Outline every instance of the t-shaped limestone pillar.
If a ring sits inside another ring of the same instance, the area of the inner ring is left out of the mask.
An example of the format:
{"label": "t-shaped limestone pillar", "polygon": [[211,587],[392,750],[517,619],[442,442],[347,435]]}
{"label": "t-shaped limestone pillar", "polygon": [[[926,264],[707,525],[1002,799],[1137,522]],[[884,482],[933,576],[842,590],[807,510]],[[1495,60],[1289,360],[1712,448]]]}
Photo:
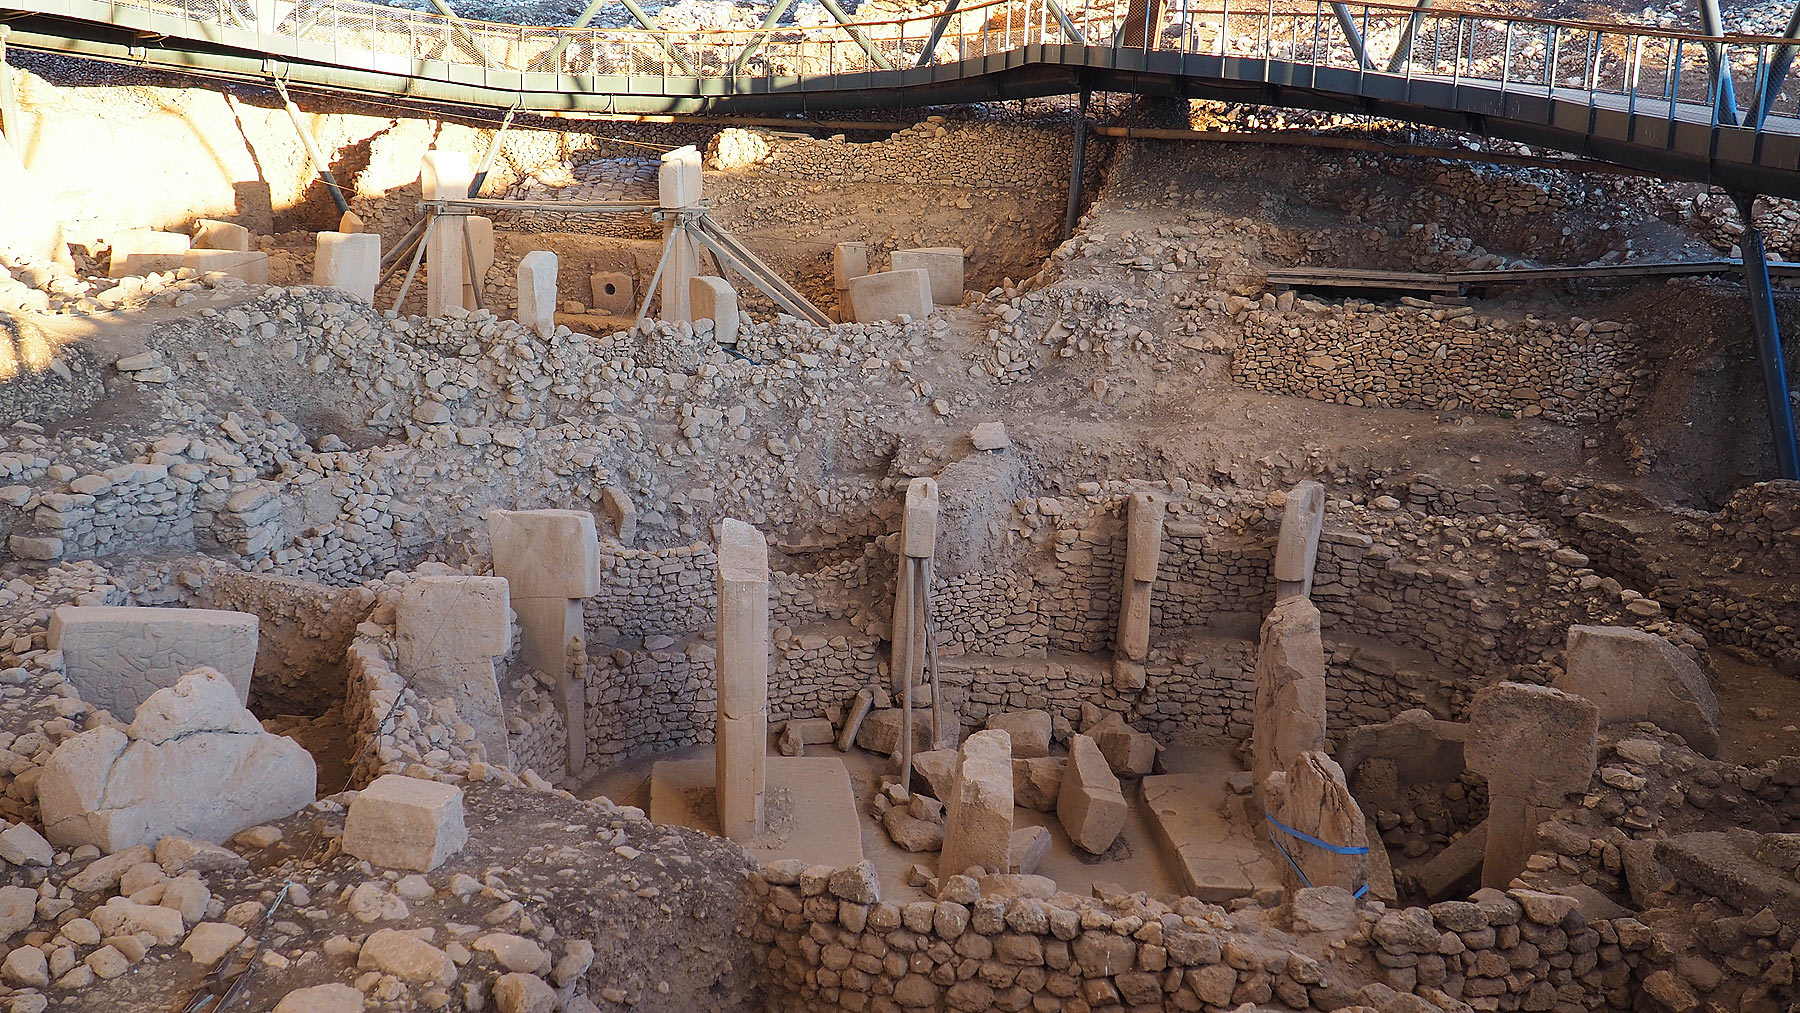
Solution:
{"label": "t-shaped limestone pillar", "polygon": [[507,654],[511,645],[511,621],[508,606],[508,584],[504,578],[472,576],[426,576],[416,579],[401,590],[397,610],[397,658],[399,674],[425,699],[451,699],[461,720],[475,729],[477,739],[486,747],[487,759],[498,764],[510,764],[510,753],[493,658]]}
{"label": "t-shaped limestone pillar", "polygon": [[[685,231],[676,230],[674,220],[665,220],[664,226],[667,248],[660,289],[661,319],[672,321],[691,321],[690,288],[692,279],[699,275],[699,246]],[[690,145],[662,154],[658,179],[659,204],[666,209],[696,207],[702,201],[702,178],[701,157],[697,148]]]}
{"label": "t-shaped limestone pillar", "polygon": [[1280,528],[1273,572],[1277,582],[1277,601],[1310,595],[1324,512],[1324,488],[1319,482],[1308,480],[1299,483],[1288,493]]}
{"label": "t-shaped limestone pillar", "polygon": [[[893,618],[891,671],[893,689],[898,694],[911,682],[916,684],[925,662],[924,616],[917,605],[919,570],[929,581],[929,563],[935,551],[938,515],[938,487],[934,479],[913,478],[906,489]],[[914,560],[925,560],[922,568]]]}
{"label": "t-shaped limestone pillar", "polygon": [[338,288],[366,302],[373,302],[380,271],[381,251],[381,235],[374,233],[321,232],[317,236],[312,281],[314,285]]}
{"label": "t-shaped limestone pillar", "polygon": [[727,518],[722,521],[718,551],[718,610],[717,649],[716,809],[722,834],[741,843],[755,839],[763,829],[763,802],[767,740],[767,688],[770,644],[768,551],[765,537],[747,522]]}
{"label": "t-shaped limestone pillar", "polygon": [[1591,701],[1556,689],[1504,681],[1477,692],[1471,704],[1465,754],[1468,768],[1488,778],[1489,809],[1482,886],[1503,889],[1521,872],[1534,849],[1537,828],[1568,794],[1588,788],[1597,760],[1598,707]]}
{"label": "t-shaped limestone pillar", "polygon": [[555,330],[555,311],[557,300],[557,285],[558,263],[556,254],[546,251],[532,251],[521,258],[517,270],[518,305],[517,318],[520,323],[533,330],[542,338],[548,340]]}
{"label": "t-shaped limestone pillar", "polygon": [[1277,603],[1263,624],[1255,675],[1252,744],[1252,781],[1259,803],[1268,809],[1262,786],[1273,774],[1291,769],[1304,752],[1324,752],[1326,721],[1325,669],[1318,611],[1308,599],[1298,598]]}
{"label": "t-shaped limestone pillar", "polygon": [[1151,621],[1152,591],[1159,564],[1166,504],[1163,498],[1147,492],[1138,492],[1129,497],[1127,509],[1127,544],[1113,675],[1115,688],[1122,691],[1142,690],[1145,684],[1144,663],[1147,659]]}
{"label": "t-shaped limestone pillar", "polygon": [[[443,317],[453,308],[462,308],[466,269],[466,225],[462,216],[455,215],[438,215],[425,251],[428,264],[426,291],[426,316]],[[422,157],[420,181],[422,196],[425,200],[465,200],[474,175],[468,154],[431,149]]]}
{"label": "t-shaped limestone pillar", "polygon": [[586,654],[581,600],[600,592],[598,540],[593,514],[583,511],[567,510],[493,511],[487,516],[495,574],[508,580],[511,605],[521,625],[521,661],[553,677],[554,694],[568,731],[568,774],[578,777],[585,767],[586,741],[584,691],[571,660]]}

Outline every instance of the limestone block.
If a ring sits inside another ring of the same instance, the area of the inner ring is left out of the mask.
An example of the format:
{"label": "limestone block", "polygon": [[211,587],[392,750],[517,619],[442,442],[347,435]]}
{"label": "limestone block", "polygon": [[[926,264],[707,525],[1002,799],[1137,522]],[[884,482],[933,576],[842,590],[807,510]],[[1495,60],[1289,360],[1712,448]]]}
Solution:
{"label": "limestone block", "polygon": [[1459,776],[1465,768],[1464,745],[1467,734],[1467,724],[1437,719],[1427,710],[1416,708],[1401,712],[1388,722],[1352,728],[1344,734],[1337,750],[1338,758],[1353,784],[1359,766],[1367,760],[1381,758],[1395,761],[1400,787],[1433,782],[1447,782]]}
{"label": "limestone block", "polygon": [[488,513],[487,520],[496,576],[507,579],[510,598],[585,598],[601,592],[600,556],[594,515],[588,511],[548,509],[519,511],[494,510]]}
{"label": "limestone block", "polygon": [[474,175],[474,171],[469,155],[461,152],[433,149],[426,151],[421,160],[420,185],[423,200],[467,200]]}
{"label": "limestone block", "polygon": [[65,740],[52,754],[36,786],[47,838],[61,847],[92,844],[110,853],[175,835],[217,843],[250,826],[287,817],[316,798],[316,767],[310,754],[292,739],[268,734],[242,704],[233,685],[220,672],[198,667],[172,687],[156,691],[139,709],[127,730],[105,725]]}
{"label": "limestone block", "polygon": [[1007,449],[1012,445],[1004,423],[997,421],[990,421],[976,424],[970,434],[973,447],[979,451],[997,451]]}
{"label": "limestone block", "polygon": [[558,264],[556,254],[546,251],[532,251],[521,258],[517,270],[517,318],[520,323],[536,332],[540,338],[548,340],[556,330],[555,313],[558,300],[557,278]]}
{"label": "limestone block", "polygon": [[939,504],[937,483],[929,478],[914,478],[908,484],[905,497],[902,531],[902,555],[913,558],[931,558],[935,552]]}
{"label": "limestone block", "polygon": [[340,215],[337,231],[344,234],[360,234],[367,231],[363,219],[353,211],[347,210]]}
{"label": "limestone block", "polygon": [[869,274],[868,244],[863,242],[847,242],[836,244],[833,253],[833,272],[835,289],[841,292],[848,289],[852,280]]}
{"label": "limestone block", "polygon": [[[863,749],[882,755],[893,755],[899,747],[903,712],[902,707],[872,710],[857,734],[856,744]],[[913,717],[913,748],[915,753],[932,749],[930,720],[931,710],[915,706]]]}
{"label": "limestone block", "polygon": [[1141,582],[1152,582],[1157,579],[1167,504],[1166,499],[1153,493],[1139,492],[1132,495],[1128,502],[1126,571],[1128,579]]}
{"label": "limestone block", "polygon": [[700,151],[693,144],[664,153],[661,157],[658,174],[658,193],[660,205],[665,208],[682,208],[700,203],[702,196],[702,159]]}
{"label": "limestone block", "polygon": [[990,873],[1006,869],[1013,827],[1014,805],[1010,739],[1005,731],[985,730],[970,735],[959,748],[955,785],[946,804],[947,812],[944,842],[938,867],[940,877],[960,873],[977,864]]}
{"label": "limestone block", "polygon": [[1263,625],[1255,677],[1252,782],[1260,785],[1270,774],[1290,768],[1304,752],[1324,752],[1326,720],[1325,671],[1318,610],[1304,597],[1280,602],[1271,611]]}
{"label": "limestone block", "polygon": [[430,576],[416,579],[401,590],[398,603],[396,640],[398,672],[425,698],[452,700],[461,719],[472,726],[494,762],[505,762],[509,754],[497,680],[492,659],[507,653],[511,646],[511,618],[507,580],[498,577]]}
{"label": "limestone block", "polygon": [[1282,597],[1310,594],[1325,506],[1324,488],[1320,483],[1308,480],[1299,483],[1287,494],[1274,563],[1274,574]]}
{"label": "limestone block", "polygon": [[[1369,847],[1366,820],[1346,785],[1342,768],[1323,752],[1306,752],[1283,774],[1275,780],[1267,801],[1274,816],[1285,825],[1324,841],[1347,848]],[[1277,863],[1290,897],[1308,883],[1313,886],[1337,886],[1353,893],[1369,882],[1369,856],[1365,854],[1346,855],[1309,845],[1276,829],[1273,837],[1305,876],[1304,882],[1287,861]]]}
{"label": "limestone block", "polygon": [[460,216],[442,215],[437,217],[426,244],[426,316],[436,318],[448,315],[452,309],[463,307],[463,289],[466,272],[467,254],[464,243],[465,222]]}
{"label": "limestone block", "polygon": [[736,344],[739,325],[738,296],[736,291],[726,279],[714,276],[698,276],[691,279],[689,292],[691,316],[696,321],[706,319],[714,321],[713,337],[718,344],[727,345]]}
{"label": "limestone block", "polygon": [[1021,806],[1042,812],[1050,812],[1056,807],[1067,758],[1044,756],[1032,758],[1015,758],[1013,762],[1015,803]]}
{"label": "limestone block", "polygon": [[66,675],[85,701],[124,719],[157,690],[174,685],[187,672],[202,666],[219,671],[230,681],[241,704],[247,700],[258,644],[259,619],[249,613],[215,610],[121,606],[61,606],[52,613],[48,634],[48,647],[63,651]]}
{"label": "limestone block", "polygon": [[343,852],[381,867],[429,872],[460,851],[467,842],[462,790],[450,784],[386,773],[356,795],[350,806],[344,823]]}
{"label": "limestone block", "polygon": [[931,301],[939,305],[959,305],[964,299],[964,258],[961,248],[940,247],[899,250],[892,251],[889,268],[893,272],[925,270],[928,275]]}
{"label": "limestone block", "polygon": [[178,270],[182,265],[182,258],[190,248],[190,239],[185,235],[147,230],[124,230],[111,236],[111,257],[109,276],[115,278]]}
{"label": "limestone block", "polygon": [[1138,776],[1151,773],[1159,747],[1153,736],[1133,729],[1115,712],[1109,712],[1104,719],[1087,730],[1086,734],[1094,741],[1112,770],[1119,775]]}
{"label": "limestone block", "polygon": [[1695,750],[1715,756],[1719,745],[1720,706],[1705,672],[1675,645],[1661,636],[1634,628],[1575,625],[1568,630],[1563,674],[1553,682],[1554,687],[1590,700],[1597,706],[1601,725],[1648,721],[1682,736]]}
{"label": "limestone block", "polygon": [[445,952],[410,934],[396,929],[381,929],[371,934],[358,953],[357,966],[358,970],[377,970],[414,984],[448,986],[456,980],[456,966]]}
{"label": "limestone block", "polygon": [[1589,700],[1554,688],[1503,682],[1478,691],[1469,708],[1470,721],[1465,750],[1467,766],[1495,783],[1522,788],[1529,798],[1547,803],[1588,788],[1597,762],[1598,707]]}
{"label": "limestone block", "polygon": [[314,285],[337,288],[364,302],[373,302],[380,271],[381,249],[381,236],[376,233],[321,232],[317,235],[312,281]]}
{"label": "limestone block", "polygon": [[1022,710],[991,713],[986,722],[986,728],[1005,731],[1009,734],[1012,747],[1012,754],[1016,758],[1048,757],[1051,738],[1051,716],[1047,710]]}
{"label": "limestone block", "polygon": [[492,219],[481,216],[469,215],[462,218],[463,227],[468,237],[463,280],[462,303],[464,309],[472,311],[478,308],[475,290],[477,285],[483,285],[482,291],[491,308],[493,301],[492,291],[485,287],[487,276],[495,258],[496,245]]}
{"label": "limestone block", "polygon": [[1101,854],[1111,846],[1122,831],[1128,810],[1119,781],[1095,740],[1087,735],[1078,733],[1071,738],[1069,757],[1062,776],[1056,808],[1058,818],[1071,840],[1079,847],[1092,854]]}
{"label": "limestone block", "polygon": [[238,224],[201,218],[195,225],[190,249],[247,252],[251,250],[251,236],[248,229]]}
{"label": "limestone block", "polygon": [[353,987],[337,983],[328,983],[299,989],[287,993],[275,1006],[273,1013],[361,1013],[363,1006],[363,994]]}
{"label": "limestone block", "polygon": [[[925,749],[914,752],[913,763],[914,773],[931,795],[941,800],[949,799],[954,787],[959,752],[953,749]],[[893,726],[898,730],[898,720]],[[891,754],[891,749],[883,752]]]}
{"label": "limestone block", "polygon": [[1049,850],[1052,840],[1050,832],[1042,826],[1031,826],[1015,830],[1010,839],[1008,853],[1008,873],[1026,875],[1034,874]]}
{"label": "limestone block", "polygon": [[861,323],[871,323],[903,317],[918,319],[929,315],[932,309],[929,273],[921,269],[870,274],[852,279],[849,284],[850,301],[855,321]]}
{"label": "limestone block", "polygon": [[635,527],[637,512],[633,502],[624,490],[616,486],[607,486],[602,493],[602,509],[612,523],[615,537],[623,545],[631,545],[635,538]]}
{"label": "limestone block", "polygon": [[269,255],[263,252],[245,252],[211,249],[193,249],[182,256],[182,266],[193,269],[203,274],[217,272],[250,284],[263,285],[268,284],[268,271]]}
{"label": "limestone block", "polygon": [[637,308],[634,289],[634,280],[630,275],[617,272],[597,272],[590,275],[590,306],[597,312],[613,316],[634,316]]}

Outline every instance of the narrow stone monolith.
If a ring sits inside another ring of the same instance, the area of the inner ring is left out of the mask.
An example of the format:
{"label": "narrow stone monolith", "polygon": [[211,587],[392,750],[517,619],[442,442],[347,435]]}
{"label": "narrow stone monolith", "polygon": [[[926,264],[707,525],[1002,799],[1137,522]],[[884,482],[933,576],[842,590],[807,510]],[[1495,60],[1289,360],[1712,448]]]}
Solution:
{"label": "narrow stone monolith", "polygon": [[1489,810],[1482,880],[1484,886],[1505,889],[1523,870],[1535,847],[1537,827],[1572,793],[1587,789],[1597,762],[1598,707],[1584,698],[1549,687],[1503,682],[1477,692],[1469,708],[1469,733],[1465,746],[1466,766],[1488,779]]}
{"label": "narrow stone monolith", "polygon": [[746,522],[728,518],[722,521],[718,551],[718,577],[716,783],[716,807],[722,834],[741,843],[753,840],[763,831],[769,652],[769,572],[767,544],[763,535]]}
{"label": "narrow stone monolith", "polygon": [[1299,483],[1287,494],[1274,562],[1274,574],[1277,584],[1277,601],[1310,596],[1323,519],[1325,499],[1323,486],[1319,482],[1307,480]]}
{"label": "narrow stone monolith", "polygon": [[555,254],[547,251],[532,251],[521,258],[517,270],[517,318],[520,323],[533,330],[542,338],[548,340],[555,331],[555,312],[557,304],[558,262]]}
{"label": "narrow stone monolith", "polygon": [[1126,525],[1127,543],[1113,673],[1114,688],[1132,693],[1143,689],[1151,623],[1152,592],[1159,564],[1167,500],[1150,492],[1137,492],[1128,499]]}
{"label": "narrow stone monolith", "polygon": [[1283,772],[1274,773],[1265,787],[1268,810],[1282,826],[1270,825],[1272,836],[1289,859],[1278,863],[1289,898],[1304,887],[1338,886],[1353,893],[1369,883],[1369,853],[1347,854],[1310,843],[1289,833],[1286,827],[1342,849],[1368,849],[1370,843],[1363,813],[1348,789],[1342,768],[1324,752],[1308,751],[1303,753]]}
{"label": "narrow stone monolith", "polygon": [[1318,610],[1302,596],[1277,603],[1264,623],[1255,675],[1252,776],[1260,800],[1263,785],[1271,775],[1291,768],[1305,752],[1322,752],[1325,748],[1326,708],[1324,659]]}
{"label": "narrow stone monolith", "polygon": [[924,665],[924,618],[917,606],[917,560],[924,560],[927,574],[936,547],[938,513],[938,491],[936,482],[929,478],[913,478],[907,486],[902,522],[893,621],[891,678],[893,691],[901,694],[908,682],[917,683]]}
{"label": "narrow stone monolith", "polygon": [[958,753],[954,785],[947,803],[945,834],[938,869],[940,878],[962,873],[972,866],[980,866],[989,873],[1005,871],[1013,827],[1014,804],[1010,738],[1005,731],[985,730],[974,733],[962,743]]}

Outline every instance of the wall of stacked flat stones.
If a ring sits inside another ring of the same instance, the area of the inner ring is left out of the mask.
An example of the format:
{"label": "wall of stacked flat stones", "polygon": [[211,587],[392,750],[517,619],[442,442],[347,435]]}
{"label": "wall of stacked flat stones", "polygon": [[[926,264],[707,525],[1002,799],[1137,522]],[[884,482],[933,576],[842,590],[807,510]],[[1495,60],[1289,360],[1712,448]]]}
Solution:
{"label": "wall of stacked flat stones", "polygon": [[385,773],[400,773],[423,778],[460,780],[469,771],[475,745],[473,740],[456,740],[454,713],[440,713],[437,706],[419,697],[395,670],[395,645],[391,603],[377,608],[376,616],[361,623],[346,655],[347,689],[343,717],[354,747],[351,780],[359,788]]}
{"label": "wall of stacked flat stones", "polygon": [[1454,902],[1390,912],[1377,902],[1362,906],[1349,930],[1282,935],[1268,929],[1277,914],[1253,911],[1232,916],[1188,897],[1168,906],[1139,896],[1106,901],[1061,894],[1042,899],[984,896],[966,876],[947,880],[936,901],[881,902],[866,878],[824,868],[798,870],[785,863],[752,880],[762,904],[751,937],[764,950],[765,988],[780,1009],[812,1011],[987,1010],[1232,1010],[1245,1003],[1327,1011],[1359,1003],[1389,1008],[1396,993],[1416,995],[1440,1008],[1486,1010],[1631,1009],[1631,961],[1612,922],[1588,923],[1579,912],[1490,892],[1479,902]]}
{"label": "wall of stacked flat stones", "polygon": [[1356,406],[1466,410],[1515,416],[1541,416],[1564,424],[1614,419],[1631,409],[1641,350],[1628,325],[1613,321],[1574,321],[1488,317],[1465,307],[1390,307],[1364,303],[1328,304],[1268,295],[1258,304],[1228,306],[1243,328],[1231,365],[1234,381],[1251,389]]}
{"label": "wall of stacked flat stones", "polygon": [[1715,642],[1747,648],[1767,658],[1800,658],[1800,596],[1785,577],[1800,565],[1800,486],[1789,482],[1768,482],[1746,487],[1716,513],[1693,512],[1674,526],[1682,542],[1707,553],[1721,572],[1734,568],[1775,575],[1760,592],[1748,595],[1690,565],[1671,565],[1661,562],[1662,551],[1625,522],[1607,516],[1612,510],[1631,515],[1645,504],[1619,487],[1521,479],[1514,484],[1520,495],[1531,501],[1540,515],[1560,524],[1563,536],[1592,558],[1598,570],[1655,597],[1672,616],[1702,630]]}
{"label": "wall of stacked flat stones", "polygon": [[530,771],[552,784],[564,784],[568,779],[568,743],[567,724],[549,691],[534,691],[507,701],[508,744],[513,754],[512,769],[520,773]]}

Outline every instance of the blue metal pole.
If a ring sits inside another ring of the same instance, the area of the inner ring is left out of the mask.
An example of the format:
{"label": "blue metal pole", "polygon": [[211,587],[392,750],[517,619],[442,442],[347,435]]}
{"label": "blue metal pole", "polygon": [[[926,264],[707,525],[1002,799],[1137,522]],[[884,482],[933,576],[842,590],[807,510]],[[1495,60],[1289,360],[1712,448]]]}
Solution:
{"label": "blue metal pole", "polygon": [[[1790,45],[1780,47],[1772,58],[1761,89],[1753,98],[1752,107],[1747,117],[1747,125],[1760,129],[1784,83],[1785,78],[1796,56],[1800,51],[1800,46]],[[1800,0],[1798,0],[1782,37],[1791,40],[1800,40]]]}
{"label": "blue metal pole", "polygon": [[[1717,81],[1715,106],[1718,124],[1735,126],[1738,122],[1736,98],[1727,53],[1722,43],[1710,42],[1706,44],[1711,72]],[[1700,16],[1703,34],[1713,37],[1722,37],[1724,33],[1718,0],[1699,0]]]}
{"label": "blue metal pole", "polygon": [[1772,292],[1761,234],[1754,224],[1752,214],[1755,194],[1733,194],[1743,226],[1741,239],[1742,265],[1749,294],[1774,448],[1779,477],[1792,480],[1800,478],[1800,445],[1797,440]]}

